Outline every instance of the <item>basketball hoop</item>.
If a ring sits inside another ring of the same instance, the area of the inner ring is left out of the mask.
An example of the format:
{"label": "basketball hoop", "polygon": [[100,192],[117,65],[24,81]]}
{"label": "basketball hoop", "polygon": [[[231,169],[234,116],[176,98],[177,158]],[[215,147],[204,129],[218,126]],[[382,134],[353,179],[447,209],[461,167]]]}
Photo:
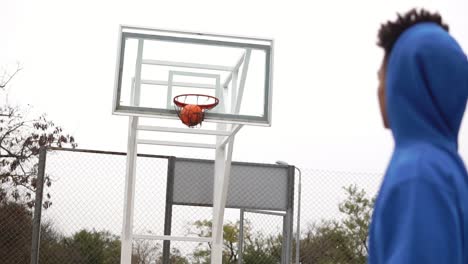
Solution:
{"label": "basketball hoop", "polygon": [[183,94],[174,97],[173,101],[175,105],[175,109],[182,123],[190,127],[195,127],[201,124],[204,119],[204,114],[206,110],[210,110],[217,106],[219,99],[215,97],[207,95],[199,94]]}

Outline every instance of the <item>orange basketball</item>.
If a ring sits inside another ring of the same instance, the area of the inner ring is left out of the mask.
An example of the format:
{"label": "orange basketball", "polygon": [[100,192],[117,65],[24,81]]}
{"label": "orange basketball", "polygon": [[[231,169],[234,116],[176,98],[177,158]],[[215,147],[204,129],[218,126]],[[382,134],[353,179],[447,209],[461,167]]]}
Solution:
{"label": "orange basketball", "polygon": [[181,110],[180,114],[180,118],[183,123],[188,126],[195,126],[199,124],[203,121],[203,112],[201,108],[197,105],[193,105],[189,104],[185,106]]}

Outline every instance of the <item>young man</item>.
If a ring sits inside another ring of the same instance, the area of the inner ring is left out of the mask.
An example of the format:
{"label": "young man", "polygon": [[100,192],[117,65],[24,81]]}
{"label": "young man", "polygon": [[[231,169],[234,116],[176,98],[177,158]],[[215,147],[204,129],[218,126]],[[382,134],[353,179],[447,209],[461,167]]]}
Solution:
{"label": "young man", "polygon": [[391,129],[395,142],[395,149],[380,190],[376,203],[370,230],[369,251],[369,264],[376,264],[463,264],[468,263],[468,177],[466,169],[458,153],[458,133],[467,102],[468,92],[468,62],[466,56],[458,44],[448,33],[448,26],[442,22],[440,15],[421,10],[412,10],[403,15],[399,15],[397,21],[383,24],[378,35],[378,45],[384,49],[385,54],[379,74],[379,100],[385,127]]}

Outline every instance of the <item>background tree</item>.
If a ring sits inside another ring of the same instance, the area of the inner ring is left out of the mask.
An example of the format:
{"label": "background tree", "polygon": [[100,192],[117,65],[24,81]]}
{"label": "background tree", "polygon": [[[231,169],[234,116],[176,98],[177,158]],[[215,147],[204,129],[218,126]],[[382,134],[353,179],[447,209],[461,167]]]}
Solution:
{"label": "background tree", "polygon": [[41,225],[40,246],[39,263],[58,264],[63,264],[63,260],[69,260],[67,259],[75,260],[80,259],[79,252],[75,251],[71,252],[67,247],[64,242],[64,236],[59,232],[55,228],[53,223],[49,221],[46,222],[42,221]]}
{"label": "background tree", "polygon": [[[0,70],[0,100],[2,95],[4,100],[0,104],[0,263],[4,264],[15,263],[29,263],[31,252],[31,240],[32,218],[31,209],[34,205],[38,167],[38,161],[40,149],[46,147],[70,147],[75,148],[77,145],[73,136],[64,133],[62,128],[49,120],[45,114],[41,115],[34,115],[30,106],[25,107],[8,105],[8,89],[14,78],[21,70],[19,63],[13,71],[5,67]],[[52,222],[47,222],[41,224],[40,262],[50,264],[74,263],[103,264],[114,264],[120,263],[120,238],[106,231],[81,230],[68,237],[56,230]],[[133,264],[160,263],[160,247],[147,241],[137,241],[132,259]],[[187,258],[183,257],[179,249],[173,248],[171,252],[171,264],[188,264]],[[50,194],[45,191],[43,207],[47,208],[52,204]],[[45,175],[45,187],[51,187],[53,180],[50,175]]]}
{"label": "background tree", "polygon": [[12,68],[5,66],[4,65],[0,71],[0,90],[2,90],[6,92],[6,89],[8,85],[12,80],[22,69],[22,68],[19,62],[17,62],[14,69],[10,69]]}
{"label": "background tree", "polygon": [[132,264],[152,264],[157,262],[160,254],[161,249],[161,245],[158,243],[154,243],[153,241],[145,240],[137,240],[133,242]]}
{"label": "background tree", "polygon": [[375,198],[368,198],[364,189],[360,189],[355,185],[350,185],[344,189],[347,195],[346,200],[339,204],[339,211],[346,216],[342,221],[342,226],[346,235],[349,239],[351,244],[350,247],[354,249],[357,258],[364,263],[368,254],[368,230],[370,225],[372,213],[375,202]]}
{"label": "background tree", "polygon": [[[301,241],[300,260],[302,264],[365,264],[368,253],[367,240],[372,211],[374,204],[375,198],[369,198],[364,189],[359,189],[355,184],[344,188],[346,198],[337,205],[342,217],[337,219],[325,220],[309,225]],[[251,223],[246,219],[244,234],[244,242],[243,259],[245,264],[280,263],[282,250],[282,238],[280,234],[264,234],[259,232],[253,233]],[[229,222],[224,227],[224,242],[223,263],[236,263],[239,255],[238,241],[239,223]],[[189,233],[204,237],[211,237],[211,220],[201,220],[193,223]],[[201,243],[193,253],[194,263],[210,263],[210,252],[211,246]]]}
{"label": "background tree", "polygon": [[282,240],[283,240],[281,235],[271,235],[273,234],[266,235],[258,232],[255,234],[247,234],[245,241],[245,245],[243,253],[243,262],[246,264],[272,264],[281,263],[282,245]]}
{"label": "background tree", "polygon": [[[171,251],[170,255],[169,264],[188,264],[190,263],[188,259],[184,256],[182,255],[181,251],[177,248],[172,248]],[[162,264],[163,262],[162,254],[161,253],[159,260],[160,261],[155,263],[157,264]]]}
{"label": "background tree", "polygon": [[68,254],[67,261],[70,263],[104,264],[116,264],[120,263],[120,241],[118,237],[106,231],[101,231],[99,232],[94,230],[90,231],[86,230],[81,230],[72,235],[71,237],[65,238],[62,241],[64,248]]}
{"label": "background tree", "polygon": [[[270,234],[266,235],[259,232],[255,233],[252,233],[251,222],[245,219],[244,226],[244,240],[243,263],[248,264],[259,264],[263,263],[268,264],[280,263],[282,247],[282,236]],[[223,237],[224,241],[223,258],[223,263],[228,264],[232,264],[237,263],[240,251],[239,248],[239,232],[240,224],[238,220],[237,222],[228,222],[223,227]],[[211,232],[212,222],[209,220],[201,220],[193,223],[188,233],[191,234],[195,234],[201,237],[211,237]],[[195,263],[210,263],[211,249],[211,244],[200,243],[192,255]]]}
{"label": "background tree", "polygon": [[[34,195],[36,188],[36,180],[38,169],[38,158],[40,147],[59,147],[68,146],[74,148],[77,146],[73,137],[64,133],[61,127],[56,125],[51,121],[47,119],[46,115],[35,116],[31,114],[31,107],[24,108],[19,106],[13,106],[6,104],[0,104],[0,200],[8,199],[23,203],[31,208],[34,204]],[[12,79],[21,68],[19,68],[12,74],[4,73],[0,78],[0,89],[5,90],[7,86],[11,83]],[[51,205],[50,198],[50,194],[46,193],[44,201],[45,209]],[[45,180],[45,185],[49,187],[53,182],[50,177],[46,175]]]}
{"label": "background tree", "polygon": [[300,250],[300,261],[304,264],[326,264],[353,263],[355,256],[352,247],[351,249],[349,239],[337,221],[323,221],[309,225],[307,232],[305,233],[305,237],[301,239]]}
{"label": "background tree", "polygon": [[354,184],[344,188],[346,195],[346,199],[337,206],[344,217],[339,220],[333,220],[323,221],[309,225],[304,238],[301,239],[300,260],[303,264],[339,264],[343,263],[352,264],[365,264],[368,252],[367,242],[368,234],[368,229],[370,224],[372,211],[374,204],[376,198],[369,198],[364,189],[360,189]]}
{"label": "background tree", "polygon": [[[223,263],[237,263],[238,255],[239,226],[239,222],[234,223],[229,222],[223,226],[223,236],[224,240],[223,259]],[[194,234],[200,237],[211,237],[212,224],[212,220],[200,220],[193,223],[191,227],[189,228],[188,233],[192,235]],[[211,249],[211,243],[200,243],[192,255],[196,263],[210,263]],[[249,228],[249,224],[244,225],[244,233],[248,232]]]}
{"label": "background tree", "polygon": [[31,252],[31,238],[32,222],[31,213],[25,205],[14,203],[15,202],[0,201],[0,262],[4,264],[23,263],[29,263]]}

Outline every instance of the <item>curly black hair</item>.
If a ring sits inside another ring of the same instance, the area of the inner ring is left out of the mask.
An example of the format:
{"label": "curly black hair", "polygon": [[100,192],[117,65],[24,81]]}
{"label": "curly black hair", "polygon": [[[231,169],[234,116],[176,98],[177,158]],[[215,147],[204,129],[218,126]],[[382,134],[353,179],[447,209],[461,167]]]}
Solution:
{"label": "curly black hair", "polygon": [[445,31],[449,32],[449,26],[443,22],[442,16],[438,13],[432,13],[424,9],[411,9],[411,10],[402,15],[397,13],[397,19],[395,22],[389,21],[381,25],[378,34],[378,38],[377,45],[384,49],[385,55],[384,57],[387,58],[391,51],[395,43],[399,37],[405,30],[418,23],[425,22],[433,22],[441,26]]}

